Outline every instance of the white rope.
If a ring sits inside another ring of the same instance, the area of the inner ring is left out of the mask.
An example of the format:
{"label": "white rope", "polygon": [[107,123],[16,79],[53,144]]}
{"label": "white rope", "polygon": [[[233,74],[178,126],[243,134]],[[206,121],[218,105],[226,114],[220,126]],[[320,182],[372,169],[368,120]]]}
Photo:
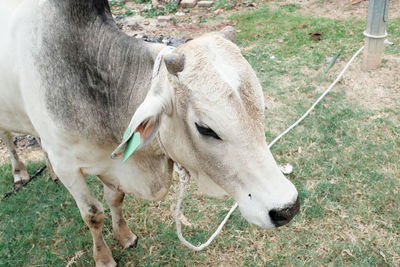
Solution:
{"label": "white rope", "polygon": [[203,249],[209,245],[221,231],[224,225],[234,211],[238,205],[237,203],[234,204],[226,216],[217,229],[211,236],[207,241],[199,246],[195,246],[189,242],[183,237],[181,229],[181,223],[179,217],[180,213],[180,209],[183,198],[185,186],[189,180],[190,176],[186,169],[182,167],[179,163],[174,163],[174,170],[179,174],[180,184],[180,191],[177,204],[175,211],[175,218],[177,233],[178,237],[183,244],[192,250],[199,251]]}
{"label": "white rope", "polygon": [[363,32],[364,36],[365,36],[369,38],[378,39],[382,39],[387,37],[388,35],[386,31],[385,30],[385,34],[381,35],[374,35],[370,34],[365,31]]}
{"label": "white rope", "polygon": [[171,46],[166,46],[159,52],[155,60],[153,67],[152,76],[152,81],[158,75],[161,64],[161,62],[165,53],[169,51],[172,51],[176,48]]}
{"label": "white rope", "polygon": [[[237,207],[238,203],[234,204],[224,219],[220,224],[217,229],[206,242],[198,246],[195,246],[189,242],[183,237],[181,229],[181,223],[179,218],[181,205],[183,198],[184,194],[185,186],[189,181],[190,175],[187,170],[178,163],[174,162],[174,170],[178,173],[180,182],[180,190],[176,208],[175,211],[175,215],[176,229],[178,237],[183,244],[192,250],[199,251],[203,249],[209,245],[221,231],[224,225]],[[363,50],[364,46],[355,53],[332,84],[323,93],[309,109],[294,123],[283,132],[274,139],[267,147],[270,148],[281,138],[285,135],[296,126],[309,115],[309,114],[315,107],[326,95],[336,84],[341,78],[350,65],[353,61],[359,54]]]}
{"label": "white rope", "polygon": [[268,146],[270,148],[280,139],[296,126],[309,115],[309,114],[315,107],[326,95],[336,84],[341,78],[352,62],[364,48],[364,46],[363,46],[355,53],[349,61],[335,80],[323,93],[309,109],[304,113],[302,117],[301,117],[294,123],[283,132],[274,139]]}

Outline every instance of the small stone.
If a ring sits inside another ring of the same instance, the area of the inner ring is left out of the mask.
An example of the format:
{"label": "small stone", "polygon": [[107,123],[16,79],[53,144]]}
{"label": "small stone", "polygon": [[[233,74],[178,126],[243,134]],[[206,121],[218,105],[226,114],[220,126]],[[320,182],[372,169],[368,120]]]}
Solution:
{"label": "small stone", "polygon": [[225,11],[221,8],[214,10],[214,13],[217,15]]}
{"label": "small stone", "polygon": [[182,0],[180,4],[183,8],[187,7],[191,8],[196,6],[197,0]]}
{"label": "small stone", "polygon": [[207,14],[208,12],[207,10],[201,9],[194,9],[190,11],[191,15],[196,16],[203,16]]}
{"label": "small stone", "polygon": [[150,23],[150,22],[146,20],[146,22],[145,20],[143,24],[145,25],[149,25]]}
{"label": "small stone", "polygon": [[286,165],[281,166],[283,165],[279,165],[279,167],[282,173],[285,174],[291,174],[293,171],[293,166],[290,164],[284,164]]}
{"label": "small stone", "polygon": [[333,57],[326,57],[325,59],[326,63],[330,63],[332,61]]}
{"label": "small stone", "polygon": [[125,8],[134,9],[139,5],[134,2],[130,2],[126,1],[125,4]]}
{"label": "small stone", "polygon": [[174,15],[179,16],[185,16],[185,13],[181,11],[179,11]]}
{"label": "small stone", "polygon": [[30,147],[38,147],[40,146],[37,140],[34,136],[29,136],[28,134],[27,139],[28,143],[27,146]]}
{"label": "small stone", "polygon": [[199,1],[198,4],[199,7],[205,7],[207,8],[212,6],[214,2],[212,1]]}
{"label": "small stone", "polygon": [[169,22],[171,20],[171,16],[158,16],[157,18],[158,22],[162,23],[163,22]]}
{"label": "small stone", "polygon": [[384,41],[384,45],[385,44],[392,46],[395,44],[387,39],[385,39]]}

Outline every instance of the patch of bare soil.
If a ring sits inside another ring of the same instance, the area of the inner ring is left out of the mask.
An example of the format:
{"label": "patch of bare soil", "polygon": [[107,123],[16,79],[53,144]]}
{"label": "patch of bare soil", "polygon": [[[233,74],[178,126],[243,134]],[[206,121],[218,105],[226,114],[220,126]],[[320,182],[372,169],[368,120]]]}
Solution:
{"label": "patch of bare soil", "polygon": [[[227,1],[232,7],[229,11],[224,8],[220,8],[215,10],[211,8],[195,7],[190,10],[180,7],[176,13],[165,16],[163,20],[155,18],[145,18],[139,15],[122,18],[117,17],[117,21],[125,32],[129,35],[135,37],[150,36],[166,36],[195,37],[207,32],[219,30],[228,25],[234,26],[232,21],[227,20],[228,16],[239,11],[246,10],[256,9],[264,4],[268,4],[271,8],[282,6],[288,4],[296,4],[301,6],[301,12],[312,17],[345,18],[355,17],[356,18],[366,19],[368,11],[369,1],[365,0],[254,0],[250,1],[241,1],[237,2]],[[395,18],[400,17],[400,0],[390,0],[389,18]],[[130,1],[130,9],[143,10],[145,4],[137,4]]]}
{"label": "patch of bare soil", "polygon": [[[285,1],[269,1],[272,3],[276,3],[281,5],[288,4],[299,4],[302,8],[302,12],[310,16],[326,17],[331,18],[347,18],[352,17],[366,19],[368,12],[369,1],[365,0],[298,0],[287,0]],[[396,18],[400,16],[400,0],[391,0],[389,8],[389,18]]]}
{"label": "patch of bare soil", "polygon": [[130,36],[140,38],[144,36],[187,37],[191,38],[199,36],[204,33],[220,30],[224,27],[229,25],[233,26],[233,22],[226,19],[227,15],[239,10],[239,8],[230,11],[223,15],[220,15],[218,19],[213,20],[217,16],[212,9],[196,8],[187,13],[179,10],[177,13],[169,15],[170,19],[169,21],[161,21],[156,18],[145,18],[141,16],[137,16],[127,17],[119,19],[117,17],[117,22],[121,27],[124,32]]}
{"label": "patch of bare soil", "polygon": [[394,107],[400,103],[400,56],[385,55],[381,67],[376,70],[366,72],[361,70],[361,65],[362,57],[359,57],[358,60],[353,63],[353,65],[344,76],[342,82],[346,87],[346,92],[347,98],[351,101],[357,102],[369,109],[376,110],[380,110],[384,108],[390,108]]}
{"label": "patch of bare soil", "polygon": [[[20,158],[23,162],[43,160],[44,159],[44,155],[39,145],[34,145],[30,144],[30,141],[28,136],[18,136],[16,143],[16,147],[17,153]],[[2,164],[10,160],[9,153],[6,146],[5,145],[1,139],[0,140],[0,164]]]}

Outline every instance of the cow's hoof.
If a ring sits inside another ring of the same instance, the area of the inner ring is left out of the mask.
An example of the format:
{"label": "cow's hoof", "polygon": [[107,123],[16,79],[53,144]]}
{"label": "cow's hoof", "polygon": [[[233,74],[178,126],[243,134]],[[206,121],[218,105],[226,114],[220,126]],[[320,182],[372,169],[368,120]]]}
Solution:
{"label": "cow's hoof", "polygon": [[136,248],[138,243],[138,237],[132,233],[130,234],[132,235],[127,236],[124,238],[120,238],[116,237],[116,238],[123,249],[134,248]]}
{"label": "cow's hoof", "polygon": [[96,263],[96,267],[116,267],[117,265],[115,261],[112,256],[111,252],[107,246],[102,248],[101,250],[94,254],[94,258]]}
{"label": "cow's hoof", "polygon": [[114,267],[118,265],[116,263],[112,256],[111,250],[109,248],[104,242],[104,241],[101,235],[101,239],[97,240],[97,244],[95,241],[93,248],[93,253],[94,259],[96,263],[96,267]]}
{"label": "cow's hoof", "polygon": [[62,183],[58,178],[54,179],[52,177],[52,181],[57,185],[62,185]]}
{"label": "cow's hoof", "polygon": [[137,248],[139,238],[137,236],[135,240],[129,247],[130,248],[135,248],[133,249]]}
{"label": "cow's hoof", "polygon": [[50,168],[48,164],[47,166],[48,172],[51,179],[54,183],[61,185],[61,182],[58,177],[55,173],[51,167]]}
{"label": "cow's hoof", "polygon": [[120,244],[123,248],[124,249],[132,248],[136,248],[138,243],[138,239],[139,239],[136,235],[132,234],[133,235],[128,238],[126,238],[122,240],[118,240]]}
{"label": "cow's hoof", "polygon": [[27,173],[26,169],[21,170],[15,171],[14,172],[14,185],[17,189],[18,188],[22,186],[30,180],[29,174]]}
{"label": "cow's hoof", "polygon": [[137,246],[138,241],[138,237],[134,234],[132,232],[125,223],[123,223],[118,226],[120,227],[114,227],[114,237],[119,243],[123,249],[132,248],[136,248]]}
{"label": "cow's hoof", "polygon": [[112,261],[105,262],[101,261],[97,262],[96,260],[96,267],[116,267],[117,265],[115,261],[114,260],[113,258]]}
{"label": "cow's hoof", "polygon": [[24,183],[22,180],[17,180],[19,181],[14,181],[14,187],[17,188],[17,189],[22,187]]}

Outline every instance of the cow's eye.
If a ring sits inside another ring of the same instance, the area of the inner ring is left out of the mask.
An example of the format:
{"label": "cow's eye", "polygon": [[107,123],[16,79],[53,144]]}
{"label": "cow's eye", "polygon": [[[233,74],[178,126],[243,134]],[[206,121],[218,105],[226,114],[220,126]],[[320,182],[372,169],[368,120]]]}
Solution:
{"label": "cow's eye", "polygon": [[195,124],[197,129],[200,134],[205,136],[209,136],[219,140],[221,140],[221,138],[211,129],[207,127],[202,126],[196,123]]}

